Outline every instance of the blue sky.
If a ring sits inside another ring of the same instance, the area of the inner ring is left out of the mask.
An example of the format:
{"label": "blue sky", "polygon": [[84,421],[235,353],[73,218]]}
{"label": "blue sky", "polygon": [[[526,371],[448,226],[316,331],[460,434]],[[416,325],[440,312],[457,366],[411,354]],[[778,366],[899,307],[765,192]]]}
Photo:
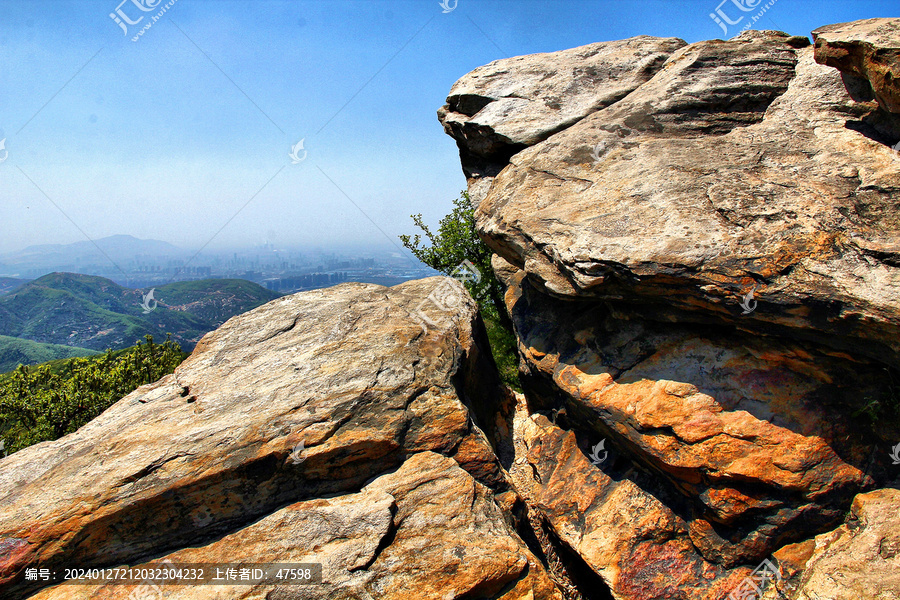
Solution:
{"label": "blue sky", "polygon": [[[558,50],[642,34],[696,41],[724,36],[709,16],[719,1],[458,0],[455,9],[444,14],[438,0],[179,0],[134,43],[131,38],[170,0],[22,1],[0,1],[0,139],[6,138],[7,159],[0,164],[0,253],[42,243],[67,243],[117,234],[164,240],[187,248],[244,246],[261,243],[323,245],[356,242],[382,244],[412,230],[409,214],[422,212],[427,222],[436,223],[465,185],[454,141],[444,134],[435,116],[453,82],[469,71],[500,57]],[[879,16],[896,16],[896,1],[778,0],[756,27],[804,35],[820,25]],[[109,16],[119,7],[131,20],[144,19],[124,32]],[[302,138],[307,155],[301,163],[292,165],[289,150]],[[134,2],[158,7],[150,13],[137,10]]]}

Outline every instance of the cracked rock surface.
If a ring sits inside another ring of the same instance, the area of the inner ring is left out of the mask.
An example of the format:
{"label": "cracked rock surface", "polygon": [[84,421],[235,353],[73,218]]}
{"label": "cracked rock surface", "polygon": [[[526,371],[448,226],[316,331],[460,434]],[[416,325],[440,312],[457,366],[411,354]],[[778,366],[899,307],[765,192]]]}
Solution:
{"label": "cracked rock surface", "polygon": [[[282,298],[231,320],[201,340],[191,357],[170,376],[135,391],[73,434],[20,451],[0,462],[0,582],[4,598],[21,598],[36,589],[24,579],[25,569],[131,565],[180,551],[193,558],[231,556],[240,561],[256,546],[260,556],[280,556],[280,550],[265,550],[267,543],[281,544],[279,536],[314,536],[304,528],[315,522],[323,537],[348,538],[327,552],[363,585],[387,587],[400,598],[421,569],[454,581],[459,596],[437,578],[435,591],[420,597],[452,598],[474,593],[493,598],[524,598],[528,589],[553,598],[553,587],[521,540],[499,515],[516,499],[487,434],[475,425],[469,406],[492,407],[505,399],[474,304],[457,281],[438,277],[391,287],[354,283]],[[305,542],[299,546],[311,560],[328,554]],[[373,552],[389,526],[397,529],[386,548]],[[448,312],[425,301],[432,292],[440,293]],[[377,555],[385,565],[365,574],[368,558]],[[103,591],[112,599],[127,595],[127,585]],[[457,545],[447,546],[430,528],[441,528]],[[459,546],[458,570],[444,559]],[[306,510],[338,516],[319,519]],[[358,516],[358,528],[341,533]]]}
{"label": "cracked rock surface", "polygon": [[[676,500],[672,508],[683,513],[696,552],[711,563],[727,566],[760,561],[781,545],[828,530],[840,523],[854,495],[872,486],[875,480],[863,472],[879,452],[841,405],[848,405],[860,394],[890,394],[878,364],[860,362],[852,365],[804,347],[773,340],[736,341],[715,330],[692,325],[667,325],[618,318],[603,307],[551,298],[534,289],[521,271],[510,283],[507,298],[518,335],[525,392],[531,411],[565,410],[556,422],[596,441],[607,439],[607,447],[652,476],[654,494],[664,491]],[[834,418],[835,412],[843,410],[847,420]],[[633,525],[627,520],[620,523],[625,530]],[[583,487],[569,480],[573,490]]]}
{"label": "cracked rock surface", "polygon": [[[882,513],[896,513],[900,472],[885,450],[900,442],[900,167],[897,93],[900,19],[872,19],[818,28],[810,40],[774,31],[747,31],[730,40],[703,41],[671,49],[660,67],[628,93],[551,132],[534,124],[534,135],[518,131],[519,145],[491,155],[490,168],[473,168],[473,156],[487,158],[482,141],[503,128],[488,104],[472,106],[461,121],[480,124],[477,133],[457,125],[444,107],[438,116],[458,145],[480,236],[494,251],[493,269],[503,283],[518,343],[525,416],[517,416],[513,477],[530,506],[529,520],[544,523],[585,599],[601,579],[615,600],[722,599],[732,594],[765,559],[778,567],[781,578],[762,597],[803,600],[900,598],[900,584],[890,575],[895,553]],[[576,73],[587,48],[489,64],[509,81],[542,68]],[[477,78],[478,71],[462,78],[448,98],[450,108]],[[864,557],[872,562],[880,584],[865,587]],[[514,123],[531,127],[523,102]],[[650,52],[659,41],[632,39]],[[546,109],[532,108],[536,124]]]}
{"label": "cracked rock surface", "polygon": [[[321,563],[324,583],[312,585],[251,585],[160,586],[160,591],[169,599],[265,598],[269,600],[346,600],[380,598],[391,599],[419,598],[441,600],[475,594],[482,598],[521,600],[528,598],[561,598],[539,563],[506,522],[491,492],[450,458],[426,451],[411,456],[396,472],[379,476],[358,492],[294,503],[278,510],[256,522],[203,545],[178,550],[154,561],[156,565],[167,559],[175,563],[227,563],[239,553],[243,561],[257,563]],[[35,600],[66,599],[122,599],[132,590],[122,586],[68,586],[51,587],[31,597]]]}
{"label": "cracked rock surface", "polygon": [[[900,161],[891,145],[900,139],[900,131],[876,100],[865,96],[835,68],[817,63],[808,40],[776,32],[750,31],[730,40],[697,42],[674,51],[654,76],[620,100],[590,114],[569,127],[514,154],[485,190],[477,178],[472,179],[479,232],[496,253],[525,272],[551,295],[623,302],[644,318],[721,323],[781,335],[800,337],[900,364],[900,203]],[[744,315],[738,304],[751,290],[759,307]],[[468,138],[456,134],[457,142],[465,146]],[[889,62],[895,78],[897,61]]]}

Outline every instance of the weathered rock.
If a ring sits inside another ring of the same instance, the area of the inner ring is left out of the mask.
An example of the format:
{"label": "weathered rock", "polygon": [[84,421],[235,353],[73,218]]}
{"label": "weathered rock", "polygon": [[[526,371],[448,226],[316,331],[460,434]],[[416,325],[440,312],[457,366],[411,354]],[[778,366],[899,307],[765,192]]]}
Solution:
{"label": "weathered rock", "polygon": [[457,139],[462,155],[464,169],[469,177],[497,173],[485,165],[504,166],[513,153],[541,141],[592,113],[621,99],[655,74],[671,53],[687,43],[680,39],[639,36],[627,40],[597,43],[558,52],[515,57],[496,61],[472,71],[454,84],[447,99],[447,104],[439,110],[438,115],[447,133]]}
{"label": "weathered rock", "polygon": [[[747,32],[729,41],[699,42],[676,51],[652,79],[621,100],[512,157],[508,166],[497,176],[475,214],[480,232],[497,254],[526,271],[551,294],[616,302],[641,318],[727,324],[749,330],[814,340],[854,354],[866,354],[896,367],[900,362],[900,162],[891,147],[868,136],[867,116],[879,111],[877,103],[853,101],[837,70],[814,63],[812,48],[797,49],[799,40],[773,32]],[[752,290],[754,311],[743,315],[739,303]]]}
{"label": "weathered rock", "polygon": [[659,499],[669,497],[647,475],[633,468],[626,457],[619,455],[607,456],[608,450],[598,451],[604,459],[598,468],[588,460],[589,448],[600,439],[578,441],[574,433],[554,426],[542,415],[531,415],[520,428],[527,451],[527,467],[532,470],[530,490],[522,490],[534,508],[544,515],[560,540],[580,556],[609,588],[615,600],[666,600],[670,599],[717,600],[726,596],[751,570],[745,566],[730,570],[705,561],[693,547],[685,520]]}
{"label": "weathered rock", "polygon": [[816,537],[814,553],[807,563],[800,587],[795,596],[796,600],[894,600],[900,598],[900,490],[887,488],[859,495],[854,501],[848,522],[834,531]]}
{"label": "weathered rock", "polygon": [[[748,31],[730,40],[701,42],[676,49],[655,74],[629,94],[545,135],[542,108],[514,114],[518,143],[495,153],[476,133],[492,136],[496,129],[448,127],[447,107],[438,115],[458,144],[481,236],[496,253],[492,266],[503,283],[520,346],[522,382],[530,411],[546,411],[565,432],[532,415],[529,464],[537,483],[526,492],[518,458],[511,471],[527,501],[545,516],[560,540],[607,582],[616,598],[721,598],[765,558],[781,565],[784,591],[796,590],[812,550],[809,539],[840,524],[855,494],[890,480],[889,464],[872,442],[897,439],[898,423],[871,415],[895,405],[900,351],[900,156],[890,148],[900,137],[900,120],[888,113],[896,87],[898,40],[894,20],[874,20],[816,29],[816,45],[780,32]],[[583,457],[603,438],[611,461],[596,469]],[[536,55],[532,60],[554,65],[555,55]]]}
{"label": "weathered rock", "polygon": [[[181,549],[153,562],[167,559],[175,563],[229,563],[239,555],[243,563],[322,563],[323,584],[299,586],[250,585],[240,586],[158,586],[168,599],[265,598],[269,600],[349,600],[358,598],[447,600],[474,596],[507,600],[562,599],[543,568],[506,522],[490,491],[457,466],[452,459],[425,451],[407,459],[398,471],[378,477],[359,492],[291,504],[254,523],[203,546]],[[133,590],[132,586],[59,585],[32,596],[32,600],[71,599],[125,600]]]}
{"label": "weathered rock", "polygon": [[830,66],[868,81],[879,103],[885,110],[900,114],[900,18],[874,18],[865,20],[820,27],[812,32],[815,45],[815,57],[817,62]]}
{"label": "weathered rock", "polygon": [[504,397],[473,302],[458,282],[448,278],[432,278],[392,287],[352,284],[282,298],[232,320],[201,340],[191,357],[170,376],[135,391],[75,433],[22,450],[0,461],[0,548],[0,581],[4,597],[15,597],[30,588],[22,581],[26,567],[61,568],[119,564],[169,552],[243,527],[291,502],[357,491],[372,478],[401,466],[409,455],[430,450],[453,457],[478,480],[499,494],[511,494],[505,475],[485,434],[473,422],[468,405],[493,406]]}
{"label": "weathered rock", "polygon": [[535,290],[521,272],[506,294],[518,337],[525,391],[531,410],[565,409],[559,423],[608,442],[637,465],[669,482],[670,496],[686,498],[691,514],[686,516],[693,544],[706,560],[727,566],[757,563],[780,546],[829,529],[840,522],[853,496],[873,483],[862,471],[875,457],[862,419],[852,419],[844,407],[859,396],[887,398],[892,391],[875,363],[853,362],[792,343],[769,339],[736,339],[726,331],[689,324],[663,324],[624,318],[600,304],[553,299]]}

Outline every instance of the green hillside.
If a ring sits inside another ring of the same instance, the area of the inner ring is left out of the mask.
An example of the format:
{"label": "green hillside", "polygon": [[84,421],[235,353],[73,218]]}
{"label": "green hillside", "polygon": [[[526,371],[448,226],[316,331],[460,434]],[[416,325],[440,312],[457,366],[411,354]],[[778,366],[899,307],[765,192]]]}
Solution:
{"label": "green hillside", "polygon": [[15,369],[19,364],[30,365],[75,357],[82,357],[94,355],[97,351],[81,348],[51,344],[44,344],[28,340],[0,335],[0,373],[4,373]]}
{"label": "green hillside", "polygon": [[4,277],[0,277],[0,295],[3,295],[13,291],[17,288],[25,284],[28,280],[19,279],[15,278]]}
{"label": "green hillside", "polygon": [[56,439],[81,427],[117,401],[141,385],[156,381],[164,375],[171,373],[187,356],[176,343],[167,340],[162,344],[155,344],[150,335],[143,342],[133,347],[86,358],[73,358],[30,367],[21,367],[11,372],[0,375],[0,436],[7,452],[13,452],[37,442]]}
{"label": "green hillside", "polygon": [[252,282],[241,280],[207,280],[173,283],[154,289],[154,301],[149,304],[154,310],[147,312],[142,306],[144,295],[150,291],[126,288],[102,277],[68,273],[53,273],[27,283],[11,293],[0,297],[0,334],[48,344],[55,344],[101,351],[132,346],[146,335],[164,336],[168,334],[185,349],[190,350],[204,334],[216,328],[229,318],[257,307],[280,296]]}

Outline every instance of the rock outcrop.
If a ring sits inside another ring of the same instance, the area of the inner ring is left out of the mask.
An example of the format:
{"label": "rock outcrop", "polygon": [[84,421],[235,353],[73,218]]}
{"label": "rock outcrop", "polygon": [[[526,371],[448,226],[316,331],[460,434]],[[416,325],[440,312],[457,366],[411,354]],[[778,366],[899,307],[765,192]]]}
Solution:
{"label": "rock outcrop", "polygon": [[767,340],[737,340],[690,325],[666,325],[622,319],[594,305],[576,306],[544,297],[525,280],[510,290],[510,304],[523,358],[523,384],[533,410],[566,409],[560,424],[573,424],[596,443],[607,438],[617,451],[670,485],[668,494],[682,494],[691,501],[684,507],[695,547],[708,560],[728,566],[761,560],[782,544],[838,524],[854,495],[873,483],[861,470],[872,457],[871,444],[848,423],[833,423],[828,409],[809,400],[838,403],[860,393],[876,393],[879,370],[875,365],[848,365],[827,355],[811,355],[801,347]]}
{"label": "rock outcrop", "polygon": [[[477,219],[486,242],[503,258],[525,271],[551,295],[640,302],[640,314],[648,318],[726,324],[774,334],[805,338],[900,363],[900,282],[897,239],[900,163],[891,147],[868,136],[867,120],[882,110],[876,102],[856,102],[846,89],[838,71],[815,63],[812,48],[797,48],[802,42],[777,33],[747,32],[732,40],[701,42],[677,50],[656,76],[621,100],[545,140],[514,155],[478,206]],[[741,315],[740,300],[752,290],[758,307],[752,314]]]}
{"label": "rock outcrop", "polygon": [[863,79],[869,86],[882,108],[894,114],[900,114],[900,82],[897,77],[896,65],[900,62],[900,24],[897,19],[877,18],[822,27],[812,32],[815,43],[815,55],[817,62],[839,69],[842,73]]}
{"label": "rock outcrop", "polygon": [[[474,594],[481,597],[517,600],[528,598],[562,598],[540,564],[508,527],[492,493],[459,467],[453,459],[427,451],[411,455],[396,472],[380,476],[357,492],[294,503],[205,545],[178,550],[157,561],[135,565],[137,569],[169,561],[175,564],[233,563],[238,555],[246,563],[320,563],[324,584],[300,586],[238,585],[158,586],[160,592],[173,599],[266,598],[273,600],[346,600],[370,598],[422,598],[440,600]],[[59,585],[32,596],[33,600],[124,599],[133,591],[120,585],[102,585]]]}
{"label": "rock outcrop", "polygon": [[[733,39],[701,42],[645,37],[498,61],[464,76],[453,88],[438,118],[459,147],[480,234],[495,253],[493,263],[517,337],[522,395],[502,387],[475,304],[453,278],[433,278],[392,287],[352,284],[282,298],[232,320],[205,337],[174,374],[134,391],[77,432],[0,459],[0,597],[14,599],[287,599],[719,600],[887,600],[900,598],[900,161],[898,18],[820,27],[811,41],[779,32],[746,32]],[[25,576],[28,570],[153,565],[172,563],[320,563],[322,583],[183,586],[72,585]]]}
{"label": "rock outcrop", "polygon": [[680,39],[639,36],[628,40],[598,43],[554,53],[523,56],[494,62],[471,72],[455,83],[439,116],[446,132],[457,139],[464,171],[471,178],[483,178],[495,174],[504,167],[512,155],[577,122],[589,114],[620,100],[653,76],[672,53],[687,43]]}
{"label": "rock outcrop", "polygon": [[[730,40],[700,42],[673,49],[659,69],[624,96],[546,134],[544,110],[535,110],[534,136],[520,130],[505,163],[497,152],[489,169],[472,169],[472,156],[487,157],[479,140],[501,137],[507,124],[490,111],[457,116],[457,89],[472,89],[478,70],[460,79],[438,116],[459,146],[481,237],[495,251],[494,270],[507,287],[506,299],[518,340],[527,417],[515,430],[528,450],[519,460],[534,472],[534,483],[520,476],[518,485],[533,512],[548,525],[563,553],[572,553],[621,600],[680,598],[719,600],[738,588],[763,560],[779,566],[778,580],[765,593],[807,599],[840,582],[833,568],[846,552],[849,565],[873,547],[864,535],[855,547],[847,539],[860,503],[877,493],[884,507],[897,499],[886,490],[866,491],[900,481],[886,450],[900,441],[900,253],[900,154],[891,147],[900,139],[896,94],[900,19],[877,19],[816,29],[814,48],[808,39],[770,31],[748,31]],[[579,72],[578,51],[491,63],[507,81],[530,77],[538,60],[561,73]],[[848,582],[841,598],[900,597],[900,586],[887,577],[879,593]],[[813,542],[815,535],[844,539],[826,559]],[[656,52],[658,39],[629,40]],[[457,123],[479,123],[477,138]],[[516,113],[519,128],[533,123]]]}
{"label": "rock outcrop", "polygon": [[[135,565],[160,556],[183,562],[321,562],[329,585],[308,587],[306,598],[329,598],[348,585],[379,598],[453,598],[471,595],[494,598],[558,597],[546,572],[515,532],[511,509],[518,501],[488,437],[473,421],[471,406],[500,406],[509,399],[499,382],[474,303],[456,280],[434,277],[391,288],[356,283],[282,298],[234,319],[201,340],[191,357],[172,375],[132,393],[75,433],[19,451],[0,462],[0,582],[4,598],[24,597],[40,583],[25,580],[26,569]],[[65,585],[44,591],[40,597],[126,598],[126,586],[90,587]],[[179,590],[177,597],[215,597],[218,585]],[[439,292],[450,313],[425,300]],[[292,597],[277,589],[262,590],[272,598]],[[418,578],[427,576],[431,589]]]}

